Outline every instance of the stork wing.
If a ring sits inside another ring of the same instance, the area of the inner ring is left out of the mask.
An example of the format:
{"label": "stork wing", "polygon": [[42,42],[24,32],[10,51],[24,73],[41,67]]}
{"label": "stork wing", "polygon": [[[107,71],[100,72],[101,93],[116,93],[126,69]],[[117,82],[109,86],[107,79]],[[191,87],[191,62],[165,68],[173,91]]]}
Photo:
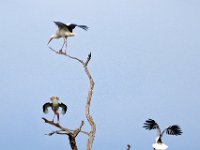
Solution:
{"label": "stork wing", "polygon": [[152,119],[147,119],[149,120],[146,120],[143,127],[148,130],[157,129],[158,131],[158,135],[162,134],[161,133],[161,131],[158,124]]}
{"label": "stork wing", "polygon": [[60,105],[58,106],[62,108],[62,112],[60,112],[64,115],[67,111],[67,107],[64,103],[60,103],[62,104],[58,104]]}
{"label": "stork wing", "polygon": [[59,27],[57,28],[62,29],[69,30],[68,26],[67,25],[63,23],[58,21],[54,21],[54,23]]}
{"label": "stork wing", "polygon": [[88,26],[84,25],[76,25],[79,27],[87,31],[89,28]]}
{"label": "stork wing", "polygon": [[177,135],[175,136],[180,135],[183,133],[181,129],[178,125],[171,125],[173,126],[168,126],[170,127],[166,128],[166,134],[171,135]]}
{"label": "stork wing", "polygon": [[52,103],[48,103],[50,102],[46,103],[43,105],[43,111],[45,114],[48,113],[48,107],[51,107],[52,105]]}
{"label": "stork wing", "polygon": [[84,25],[70,24],[69,23],[68,28],[71,33],[73,29],[77,26],[87,31],[89,28],[88,26]]}

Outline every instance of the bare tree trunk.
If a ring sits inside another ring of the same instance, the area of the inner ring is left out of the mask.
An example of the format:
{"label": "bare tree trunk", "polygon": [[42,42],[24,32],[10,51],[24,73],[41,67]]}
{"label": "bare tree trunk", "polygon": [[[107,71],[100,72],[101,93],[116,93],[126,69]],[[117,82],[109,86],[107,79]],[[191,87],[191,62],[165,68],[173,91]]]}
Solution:
{"label": "bare tree trunk", "polygon": [[71,134],[69,134],[68,137],[69,137],[70,145],[72,149],[73,150],[78,150],[76,143],[75,137]]}
{"label": "bare tree trunk", "polygon": [[[87,144],[87,150],[92,150],[92,147],[95,136],[96,130],[96,126],[91,115],[90,114],[90,105],[92,98],[93,91],[94,87],[94,83],[95,84],[91,75],[87,67],[87,65],[84,65],[85,71],[90,81],[90,86],[88,94],[87,101],[85,108],[85,111],[86,117],[91,127],[91,131],[89,133],[89,138]],[[88,61],[91,57],[91,56],[90,54],[88,57]]]}

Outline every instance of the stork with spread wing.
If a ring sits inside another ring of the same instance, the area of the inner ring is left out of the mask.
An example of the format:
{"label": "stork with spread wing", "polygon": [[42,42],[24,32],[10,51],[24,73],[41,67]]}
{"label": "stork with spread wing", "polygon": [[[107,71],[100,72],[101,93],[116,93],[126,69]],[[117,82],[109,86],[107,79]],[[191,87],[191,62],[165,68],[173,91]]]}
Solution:
{"label": "stork with spread wing", "polygon": [[57,119],[58,123],[60,122],[59,117],[59,111],[58,113],[59,108],[63,108],[62,109],[61,113],[64,115],[65,114],[67,110],[67,106],[63,103],[59,103],[58,100],[59,102],[59,97],[54,96],[53,95],[50,99],[52,103],[48,102],[43,105],[43,111],[45,114],[48,113],[48,108],[51,107],[52,111],[53,109],[54,115],[52,122],[54,122],[55,115],[56,117],[57,115]]}
{"label": "stork with spread wing", "polygon": [[165,133],[169,135],[181,135],[182,133],[182,132],[181,128],[177,125],[172,125],[166,128],[161,132],[161,130],[158,124],[152,119],[147,119],[149,120],[146,120],[143,127],[148,130],[156,129],[157,131],[156,143],[153,144],[152,147],[157,150],[165,150],[169,147],[162,142],[162,138],[164,134]]}
{"label": "stork with spread wing", "polygon": [[77,27],[81,28],[87,31],[88,30],[88,26],[84,25],[80,25],[72,23],[73,24],[66,24],[58,21],[54,21],[55,24],[57,25],[58,29],[55,34],[51,36],[48,42],[48,45],[53,39],[57,39],[62,38],[64,39],[64,42],[60,51],[58,52],[62,53],[62,50],[64,46],[65,44],[67,48],[67,38],[70,37],[75,36],[75,32],[74,34],[73,30],[76,26]]}

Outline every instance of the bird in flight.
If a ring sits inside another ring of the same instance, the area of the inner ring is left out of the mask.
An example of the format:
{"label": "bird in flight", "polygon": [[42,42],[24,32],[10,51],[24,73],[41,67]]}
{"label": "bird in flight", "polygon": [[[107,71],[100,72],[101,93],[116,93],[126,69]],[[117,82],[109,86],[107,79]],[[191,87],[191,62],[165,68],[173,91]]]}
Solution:
{"label": "bird in flight", "polygon": [[52,111],[53,109],[54,115],[52,121],[53,123],[54,121],[55,116],[57,116],[57,118],[58,124],[60,122],[59,117],[59,113],[58,111],[60,106],[62,109],[61,113],[64,115],[65,114],[67,110],[67,106],[63,103],[61,103],[57,102],[59,101],[59,97],[55,96],[53,96],[50,98],[51,102],[52,103],[48,102],[43,105],[43,111],[46,115],[48,112],[48,108],[51,107]]}
{"label": "bird in flight", "polygon": [[55,21],[53,22],[57,25],[58,29],[55,34],[51,36],[48,42],[48,45],[53,39],[57,39],[62,38],[64,39],[64,42],[59,52],[62,53],[62,50],[65,45],[67,49],[67,38],[70,37],[75,36],[75,32],[74,34],[73,30],[76,26],[77,27],[81,28],[87,31],[89,27],[85,25],[81,25],[73,24],[75,23],[69,24],[67,25],[63,23],[58,21]]}
{"label": "bird in flight", "polygon": [[153,150],[165,150],[169,147],[162,142],[162,138],[164,134],[165,133],[169,135],[181,135],[183,133],[181,129],[178,125],[172,125],[166,128],[161,132],[161,130],[158,124],[152,119],[147,119],[149,120],[146,120],[143,127],[148,130],[156,129],[157,131],[156,143],[155,143],[151,146],[155,149]]}

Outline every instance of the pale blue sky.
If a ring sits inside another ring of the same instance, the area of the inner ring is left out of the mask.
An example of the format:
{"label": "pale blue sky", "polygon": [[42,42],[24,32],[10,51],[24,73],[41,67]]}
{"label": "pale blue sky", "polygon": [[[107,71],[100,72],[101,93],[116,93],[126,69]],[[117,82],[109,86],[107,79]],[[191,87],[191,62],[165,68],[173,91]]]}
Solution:
{"label": "pale blue sky", "polygon": [[[93,147],[94,150],[125,150],[127,144],[131,144],[134,150],[150,150],[156,136],[156,131],[147,131],[142,128],[144,121],[148,118],[156,119],[162,129],[172,124],[179,124],[182,128],[183,136],[164,136],[164,142],[169,146],[168,150],[193,149],[200,149],[199,143],[200,103],[199,99],[200,95],[200,47],[199,42],[200,36],[200,0],[106,0],[96,1],[92,0],[82,1],[75,0],[71,1],[63,0],[52,1],[46,0],[36,0],[32,1],[22,0],[14,1],[9,0],[1,2],[0,9],[1,26],[0,31],[0,62],[0,71],[1,121],[0,140],[1,148],[8,150],[14,149],[21,150],[50,149],[70,149],[67,137],[57,135],[50,137],[43,135],[57,129],[42,122],[41,117],[52,118],[52,113],[44,115],[41,108],[43,104],[48,101],[51,96],[59,96],[62,101],[68,105],[68,113],[60,118],[64,126],[72,129],[78,127],[82,119],[86,120],[84,113],[86,99],[89,83],[81,65],[77,62],[55,54],[48,49],[47,44],[48,39],[56,30],[53,20],[89,25],[90,30],[86,32],[80,29],[76,29],[76,36],[69,39],[68,48],[69,54],[85,59],[90,51],[92,52],[92,59],[89,65],[90,70],[96,83],[92,102],[91,113],[97,125],[97,132]],[[87,137],[80,134],[77,139],[79,150],[85,150]],[[60,47],[62,40],[55,40],[50,44],[54,47]],[[83,129],[87,131],[89,127],[87,123]]]}

